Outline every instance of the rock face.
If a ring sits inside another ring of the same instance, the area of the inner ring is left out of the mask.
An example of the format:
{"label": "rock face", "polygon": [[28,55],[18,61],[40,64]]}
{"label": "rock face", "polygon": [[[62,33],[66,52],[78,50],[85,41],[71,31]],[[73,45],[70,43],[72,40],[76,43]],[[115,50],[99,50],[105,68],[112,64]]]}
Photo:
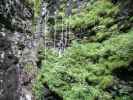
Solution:
{"label": "rock face", "polygon": [[1,32],[0,41],[0,54],[1,52],[0,56],[1,54],[0,59],[0,100],[17,100],[14,98],[18,98],[17,95],[16,91],[17,89],[17,76],[16,65],[18,62],[18,60],[16,56],[14,55],[13,54],[11,46],[11,41],[8,40],[7,36],[5,36],[6,34]]}
{"label": "rock face", "polygon": [[[20,79],[21,67],[23,67],[22,62],[20,58],[22,58],[23,52],[24,49],[28,47],[27,46],[28,37],[30,37],[32,32],[31,31],[31,18],[33,17],[32,10],[25,2],[25,0],[0,0],[0,100],[19,100],[21,93],[19,92],[23,89],[20,88],[20,84],[21,86],[23,82],[20,82]],[[26,99],[21,99],[24,100]]]}

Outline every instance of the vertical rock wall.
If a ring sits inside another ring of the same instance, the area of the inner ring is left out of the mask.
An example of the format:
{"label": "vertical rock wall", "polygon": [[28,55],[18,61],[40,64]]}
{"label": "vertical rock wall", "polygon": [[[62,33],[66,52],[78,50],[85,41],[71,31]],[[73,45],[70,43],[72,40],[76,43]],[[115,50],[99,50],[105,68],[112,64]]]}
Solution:
{"label": "vertical rock wall", "polygon": [[[32,10],[24,0],[0,0],[0,100],[19,100],[20,94],[21,96],[20,91],[21,91],[20,86],[21,85],[20,78],[21,69],[23,66],[20,60],[20,59],[23,55],[23,50],[28,47],[26,47],[27,45],[28,37],[30,37],[32,36],[31,27],[31,18],[33,17]],[[28,50],[30,50],[29,48]],[[24,100],[23,98],[22,100]]]}

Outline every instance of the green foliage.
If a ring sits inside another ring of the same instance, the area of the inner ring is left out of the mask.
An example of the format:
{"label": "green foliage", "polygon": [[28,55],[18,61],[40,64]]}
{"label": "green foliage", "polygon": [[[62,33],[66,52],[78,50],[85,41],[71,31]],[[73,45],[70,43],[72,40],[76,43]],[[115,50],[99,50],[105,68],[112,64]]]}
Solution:
{"label": "green foliage", "polygon": [[[119,68],[124,68],[128,69],[129,65],[133,60],[133,31],[128,31],[125,33],[121,32],[118,28],[118,22],[114,19],[119,11],[119,5],[114,5],[108,0],[91,0],[89,6],[82,10],[80,14],[73,14],[72,16],[63,18],[63,28],[66,28],[65,24],[70,22],[70,27],[75,34],[79,32],[85,36],[89,37],[87,41],[82,40],[79,42],[75,41],[74,40],[70,48],[69,46],[60,58],[55,51],[50,49],[46,50],[41,49],[40,59],[42,60],[41,69],[38,75],[35,83],[33,89],[38,100],[42,100],[44,84],[47,84],[50,90],[56,92],[59,96],[63,97],[63,100],[120,100],[132,100],[130,96],[123,94],[114,96],[112,93],[106,91],[107,88],[114,85],[116,80],[113,74],[113,71]],[[57,19],[56,27],[58,32],[62,31],[62,24],[61,19]],[[64,16],[63,10],[65,9],[61,9],[60,13]],[[81,30],[85,30],[85,33],[81,33]],[[36,8],[39,8],[38,2],[36,6]],[[36,15],[38,14],[38,10],[36,9]],[[61,4],[62,8],[66,5],[62,5]],[[94,42],[87,42],[92,40]],[[133,18],[130,18],[131,22]],[[55,25],[52,23],[52,27]],[[123,91],[127,91],[124,88]],[[125,24],[122,26],[125,27]]]}
{"label": "green foliage", "polygon": [[[34,12],[34,16],[32,20],[32,31],[35,32],[36,31],[35,28],[37,26],[35,26],[37,23],[37,19],[35,18],[39,17],[40,13],[40,11],[41,7],[40,9],[41,4],[41,0],[33,0],[33,6],[34,4],[33,8]],[[29,0],[29,1],[30,1],[31,0]]]}
{"label": "green foliage", "polygon": [[41,1],[42,0],[34,0],[34,17],[36,17],[40,15],[40,11],[41,7],[40,9]]}
{"label": "green foliage", "polygon": [[33,7],[34,4],[34,0],[24,0],[25,5],[27,5],[31,7]]}
{"label": "green foliage", "polygon": [[[78,32],[84,36],[87,36],[90,40],[91,36],[94,36],[94,39],[91,40],[96,41],[102,41],[108,39],[108,37],[113,36],[111,35],[116,35],[118,32],[118,28],[117,24],[115,20],[115,17],[119,10],[119,6],[118,5],[114,5],[108,0],[98,0],[86,7],[87,8],[82,9],[80,14],[73,14],[72,16],[68,17],[64,17],[63,20],[63,26],[62,23],[61,24],[60,20],[57,20],[56,26],[57,30],[61,30],[66,28],[66,24],[69,24],[70,26],[70,27],[75,34]],[[86,32],[84,33],[81,31],[86,30]]]}
{"label": "green foliage", "polygon": [[[42,96],[40,94],[42,87],[41,87],[44,83],[48,85],[51,90],[56,92],[58,94],[64,98],[64,100],[94,100],[99,97],[99,100],[112,100],[112,95],[105,91],[106,88],[114,83],[114,78],[111,72],[115,69],[123,67],[128,68],[129,63],[133,60],[133,44],[133,31],[129,31],[131,32],[122,35],[116,36],[107,40],[102,43],[92,43],[80,44],[76,42],[73,42],[73,45],[67,49],[62,57],[60,57],[54,52],[50,50],[48,51],[46,55],[45,55],[43,49],[42,52],[41,57],[46,57],[46,59],[42,60],[42,68],[40,74],[38,75],[37,84],[36,82],[35,87],[36,95]],[[129,97],[125,96],[126,97],[119,97],[122,98],[128,98],[122,100],[130,100]],[[119,100],[119,98],[114,99]]]}

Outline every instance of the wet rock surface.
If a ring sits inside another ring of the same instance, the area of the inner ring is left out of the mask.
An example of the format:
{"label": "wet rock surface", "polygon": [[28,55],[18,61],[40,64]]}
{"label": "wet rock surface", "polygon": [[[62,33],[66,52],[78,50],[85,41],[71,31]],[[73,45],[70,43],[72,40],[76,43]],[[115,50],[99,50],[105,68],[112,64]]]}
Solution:
{"label": "wet rock surface", "polygon": [[17,90],[16,92],[18,84],[16,83],[18,83],[17,80],[17,74],[16,65],[18,62],[18,61],[17,57],[13,54],[11,46],[11,41],[9,41],[6,35],[2,35],[2,31],[0,34],[0,100],[16,100],[18,99]]}
{"label": "wet rock surface", "polygon": [[[0,0],[0,100],[19,100],[21,96],[21,100],[27,100],[25,96],[27,96],[24,94],[28,94],[28,93],[31,95],[29,92],[32,89],[27,89],[29,82],[31,85],[31,75],[28,77],[26,77],[28,75],[24,74],[25,72],[24,67],[28,62],[30,59],[31,58],[34,63],[35,61],[36,56],[31,49],[32,34],[31,27],[32,23],[31,20],[33,16],[33,12],[32,8],[27,5],[26,6],[25,0]],[[26,81],[28,84],[25,84]],[[28,56],[31,55],[32,53],[32,56]],[[24,79],[23,79],[24,77],[26,78]],[[28,91],[28,92],[27,92],[24,91]],[[34,59],[33,57],[34,55]]]}

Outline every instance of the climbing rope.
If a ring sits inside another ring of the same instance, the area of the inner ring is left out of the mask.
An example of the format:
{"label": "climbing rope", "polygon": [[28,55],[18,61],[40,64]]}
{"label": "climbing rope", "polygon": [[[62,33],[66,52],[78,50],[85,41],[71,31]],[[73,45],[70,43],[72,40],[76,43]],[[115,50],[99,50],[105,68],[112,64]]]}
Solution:
{"label": "climbing rope", "polygon": [[57,35],[56,30],[56,17],[55,15],[55,19],[54,32],[54,41],[53,39],[54,43],[54,50],[56,47],[56,33]]}
{"label": "climbing rope", "polygon": [[[69,40],[68,40],[71,29],[70,28],[70,23],[72,6],[72,2],[73,2],[72,0],[68,0],[67,5],[66,16],[69,17],[69,21],[65,23],[63,23],[64,16],[60,16],[62,17],[61,19],[62,23],[61,34],[60,32],[58,39],[60,40],[57,40],[57,28],[56,30],[57,26],[56,28],[57,24],[56,26],[58,20],[56,19],[58,18],[57,15],[58,17],[57,13],[57,9],[54,13],[54,16],[51,18],[54,18],[54,25],[53,29],[54,27],[53,38],[53,48],[55,49],[57,48],[59,56],[62,55],[62,54],[67,46]],[[44,42],[45,48],[44,46],[45,50],[47,47],[46,42],[47,44],[46,39],[46,26],[47,28],[46,23],[47,25],[46,21],[47,22],[46,20],[50,18],[47,18],[52,16],[47,16],[51,14],[48,14],[47,5],[47,3],[43,0],[42,0],[41,4],[40,15],[40,20],[39,18],[40,23],[39,23],[40,25],[39,26],[40,28],[38,33],[39,33],[40,38],[44,36]],[[80,0],[77,0],[77,4],[78,12],[80,12],[81,2]],[[64,29],[64,24],[65,26],[66,29]]]}

